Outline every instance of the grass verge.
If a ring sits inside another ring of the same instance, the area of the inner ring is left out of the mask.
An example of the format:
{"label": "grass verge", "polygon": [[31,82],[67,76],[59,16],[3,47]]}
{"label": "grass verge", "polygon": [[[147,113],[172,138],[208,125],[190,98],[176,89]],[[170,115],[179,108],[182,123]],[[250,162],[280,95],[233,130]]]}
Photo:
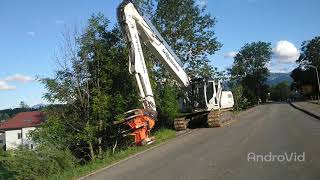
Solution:
{"label": "grass verge", "polygon": [[96,171],[102,168],[117,162],[133,155],[150,148],[154,146],[164,142],[176,136],[176,132],[174,130],[166,129],[161,129],[155,132],[156,142],[151,145],[145,146],[134,146],[118,152],[114,154],[108,153],[106,153],[104,158],[102,159],[96,160],[85,165],[81,166],[77,166],[77,167],[63,173],[64,174],[59,174],[54,176],[48,177],[48,180],[72,179],[76,179]]}

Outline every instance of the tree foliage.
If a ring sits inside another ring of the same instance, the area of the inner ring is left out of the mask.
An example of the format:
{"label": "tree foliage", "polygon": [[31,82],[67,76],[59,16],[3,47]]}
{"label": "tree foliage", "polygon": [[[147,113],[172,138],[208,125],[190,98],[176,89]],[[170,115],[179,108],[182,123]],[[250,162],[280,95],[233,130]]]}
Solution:
{"label": "tree foliage", "polygon": [[21,101],[20,104],[20,108],[25,109],[31,108],[28,106],[30,105],[28,105],[23,101]]}
{"label": "tree foliage", "polygon": [[296,61],[300,64],[310,64],[315,66],[319,68],[320,66],[320,36],[316,37],[312,38],[314,39],[308,40],[303,42],[301,46],[301,53],[299,59]]}
{"label": "tree foliage", "polygon": [[153,0],[132,0],[132,1],[134,5],[143,16],[149,18],[147,19],[152,19],[152,18],[154,14],[154,10],[155,12],[154,6],[156,2]]}
{"label": "tree foliage", "polygon": [[206,8],[198,6],[194,0],[158,0],[154,17],[152,20],[155,24],[164,38],[175,51],[178,56],[185,65],[185,67],[190,77],[198,77],[202,75],[202,71],[210,66],[208,56],[213,54],[221,48],[221,43],[218,42],[213,29],[216,23],[216,19],[205,12]]}
{"label": "tree foliage", "polygon": [[247,108],[247,107],[249,104],[248,99],[245,97],[244,96],[243,91],[244,93],[244,89],[242,85],[233,85],[232,89],[231,90],[233,94],[234,102],[234,109],[237,111],[239,111],[243,109]]}
{"label": "tree foliage", "polygon": [[58,144],[69,148],[80,159],[86,161],[101,156],[102,152],[108,148],[112,148],[118,129],[111,125],[112,121],[116,120],[117,115],[121,114],[130,109],[137,108],[138,99],[134,80],[127,70],[127,52],[117,26],[111,30],[108,26],[109,22],[101,13],[93,16],[89,19],[87,26],[82,34],[78,35],[77,33],[71,34],[65,36],[66,46],[60,59],[58,59],[61,65],[54,78],[44,78],[42,80],[48,91],[45,95],[46,99],[52,102],[61,102],[63,105],[47,109],[48,120],[45,126],[34,133],[34,139],[41,143],[53,143],[56,141],[61,140]]}
{"label": "tree foliage", "polygon": [[164,91],[163,92],[160,96],[161,98],[159,104],[161,104],[161,106],[159,109],[159,114],[158,118],[162,121],[159,122],[161,123],[160,126],[165,127],[173,127],[173,122],[175,117],[178,115],[179,111],[178,112],[179,108],[177,98],[178,91],[176,87],[171,85],[169,85],[164,87]]}
{"label": "tree foliage", "polygon": [[38,110],[42,108],[37,109],[31,108],[28,106],[23,106],[25,107],[21,108],[7,109],[0,110],[0,122],[2,121],[9,120],[7,119],[11,118],[17,114],[21,112],[25,112]]}
{"label": "tree foliage", "polygon": [[271,44],[269,43],[258,41],[259,42],[254,42],[244,45],[237,54],[234,58],[234,62],[232,67],[229,71],[231,76],[231,80],[242,85],[244,89],[244,96],[248,99],[251,104],[256,104],[261,98],[262,102],[266,100],[267,95],[266,95],[268,87],[267,88],[266,82],[269,71],[266,64],[270,61],[272,53]]}
{"label": "tree foliage", "polygon": [[0,123],[6,120],[10,117],[7,113],[0,113]]}
{"label": "tree foliage", "polygon": [[284,101],[288,99],[291,96],[291,92],[290,87],[288,83],[289,82],[284,81],[284,82],[279,83],[276,85],[270,87],[270,99],[276,101]]}
{"label": "tree foliage", "polygon": [[317,75],[315,69],[307,65],[312,65],[318,68],[319,70],[320,66],[320,37],[318,36],[319,37],[314,37],[313,39],[306,41],[303,42],[301,46],[301,53],[299,58],[297,62],[300,66],[296,68],[291,72],[291,76],[294,80],[294,83],[292,84],[292,88],[296,90],[301,91],[301,87],[304,85],[312,85],[314,93],[318,91],[317,86],[318,88],[317,81]]}
{"label": "tree foliage", "polygon": [[293,69],[290,75],[292,78],[294,82],[292,84],[292,89],[297,91],[301,91],[302,86],[307,85],[312,85],[314,92],[318,91],[317,90],[317,79],[316,72],[315,70],[310,68],[308,69],[302,69],[302,67],[298,67],[294,69]]}

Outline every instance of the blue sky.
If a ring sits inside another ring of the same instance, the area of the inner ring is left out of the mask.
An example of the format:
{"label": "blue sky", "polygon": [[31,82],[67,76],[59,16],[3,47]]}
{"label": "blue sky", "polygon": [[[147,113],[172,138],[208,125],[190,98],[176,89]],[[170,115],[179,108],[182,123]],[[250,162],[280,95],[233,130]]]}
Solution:
{"label": "blue sky", "polygon": [[[17,107],[20,101],[24,101],[28,104],[32,105],[44,102],[42,98],[45,89],[41,84],[33,80],[35,76],[48,77],[52,76],[54,71],[57,67],[55,64],[54,55],[58,50],[61,34],[68,27],[85,25],[86,21],[93,13],[102,12],[114,24],[116,20],[115,15],[117,6],[122,0],[71,0],[65,1],[59,0],[51,1],[29,0],[20,1],[16,0],[1,0],[0,6],[0,109]],[[233,61],[232,56],[246,43],[259,40],[271,42],[274,49],[274,56],[269,68],[274,72],[288,72],[295,66],[294,60],[299,54],[300,44],[304,41],[320,35],[320,10],[320,1],[316,0],[199,0],[198,4],[207,5],[207,11],[217,18],[216,35],[223,46],[216,54],[210,57],[212,65],[218,67],[220,71],[230,67]]]}

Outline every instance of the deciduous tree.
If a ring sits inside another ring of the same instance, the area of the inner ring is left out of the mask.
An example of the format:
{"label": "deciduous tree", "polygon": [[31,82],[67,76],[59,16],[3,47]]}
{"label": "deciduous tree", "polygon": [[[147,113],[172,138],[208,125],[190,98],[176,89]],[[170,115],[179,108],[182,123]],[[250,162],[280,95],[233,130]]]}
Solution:
{"label": "deciduous tree", "polygon": [[[133,77],[129,73],[127,69],[127,52],[117,26],[112,29],[108,27],[109,21],[101,14],[97,14],[92,16],[89,20],[84,32],[80,34],[76,33],[65,37],[66,45],[59,60],[61,67],[56,73],[54,78],[47,78],[41,79],[48,91],[45,95],[46,99],[53,102],[60,102],[62,107],[56,107],[54,111],[48,111],[48,123],[53,126],[45,126],[38,131],[38,135],[34,135],[41,142],[51,142],[55,140],[49,137],[46,139],[42,135],[51,132],[55,135],[59,136],[58,131],[61,135],[65,135],[64,145],[67,144],[70,149],[75,153],[77,157],[84,160],[95,159],[96,155],[100,156],[102,151],[112,147],[117,131],[110,123],[116,119],[117,115],[121,114],[130,109],[139,107],[137,106],[138,99]],[[56,139],[61,139],[57,136]]]}
{"label": "deciduous tree", "polygon": [[221,43],[217,41],[214,30],[214,27],[216,23],[216,19],[206,12],[206,6],[201,7],[193,0],[158,0],[154,18],[152,19],[155,24],[164,38],[173,49],[184,64],[186,69],[191,77],[199,77],[204,66],[209,66],[209,62],[208,55],[211,55],[221,48]]}
{"label": "deciduous tree", "polygon": [[257,103],[259,99],[264,100],[263,97],[268,97],[264,94],[266,93],[265,89],[267,88],[265,84],[266,82],[269,71],[267,67],[267,63],[271,60],[272,51],[270,43],[258,41],[253,43],[245,44],[240,50],[234,58],[234,62],[232,67],[229,71],[231,76],[231,80],[241,84],[244,88],[244,95],[252,104]]}
{"label": "deciduous tree", "polygon": [[297,61],[298,63],[302,65],[305,64],[310,64],[315,66],[319,68],[320,66],[320,36],[317,36],[310,40],[304,41],[301,46],[301,53],[299,58]]}

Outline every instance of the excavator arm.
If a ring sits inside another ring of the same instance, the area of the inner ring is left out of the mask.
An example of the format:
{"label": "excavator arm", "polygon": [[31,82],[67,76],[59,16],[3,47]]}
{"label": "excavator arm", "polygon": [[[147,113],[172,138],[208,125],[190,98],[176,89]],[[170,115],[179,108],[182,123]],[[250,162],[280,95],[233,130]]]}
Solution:
{"label": "excavator arm", "polygon": [[[154,139],[149,137],[151,129],[154,127],[157,114],[156,106],[143,53],[141,42],[152,52],[155,57],[169,72],[172,77],[183,87],[191,87],[191,95],[192,101],[186,96],[187,101],[191,102],[194,113],[190,113],[193,116],[203,115],[207,116],[207,124],[211,127],[224,126],[222,125],[227,124],[233,115],[231,110],[234,103],[232,93],[228,91],[223,91],[219,80],[217,83],[213,80],[200,81],[199,83],[195,82],[191,85],[190,80],[186,73],[183,69],[183,65],[180,60],[149,20],[140,15],[132,3],[128,0],[124,0],[119,6],[117,10],[118,21],[125,37],[125,40],[129,49],[129,72],[135,76],[139,89],[141,99],[144,109],[139,109],[131,110],[125,113],[126,117],[122,122],[129,126],[133,132],[131,133],[135,138],[135,144],[142,145],[152,143]],[[174,123],[176,130],[182,130],[186,129],[188,121],[184,118],[177,118]]]}
{"label": "excavator arm", "polygon": [[118,8],[117,12],[118,14],[118,20],[126,41],[129,48],[129,69],[130,73],[134,74],[139,88],[141,98],[144,108],[156,116],[156,107],[154,98],[144,57],[141,45],[141,40],[152,52],[155,57],[164,65],[171,75],[181,86],[185,87],[189,86],[189,78],[186,73],[183,69],[183,65],[177,56],[149,20],[140,15],[134,6],[130,1],[124,1]]}
{"label": "excavator arm", "polygon": [[127,0],[125,0],[118,6],[117,13],[118,21],[125,37],[125,40],[129,49],[129,72],[134,75],[138,85],[141,99],[144,109],[137,109],[131,110],[125,113],[126,117],[122,122],[130,127],[132,131],[131,135],[133,135],[137,145],[142,145],[152,143],[155,138],[149,137],[150,131],[154,126],[157,115],[156,106],[148,73],[142,48],[141,41],[146,45],[160,63],[164,65],[174,79],[183,87],[189,87],[189,78],[184,70],[181,62],[177,56],[149,20],[140,15],[131,2]]}

